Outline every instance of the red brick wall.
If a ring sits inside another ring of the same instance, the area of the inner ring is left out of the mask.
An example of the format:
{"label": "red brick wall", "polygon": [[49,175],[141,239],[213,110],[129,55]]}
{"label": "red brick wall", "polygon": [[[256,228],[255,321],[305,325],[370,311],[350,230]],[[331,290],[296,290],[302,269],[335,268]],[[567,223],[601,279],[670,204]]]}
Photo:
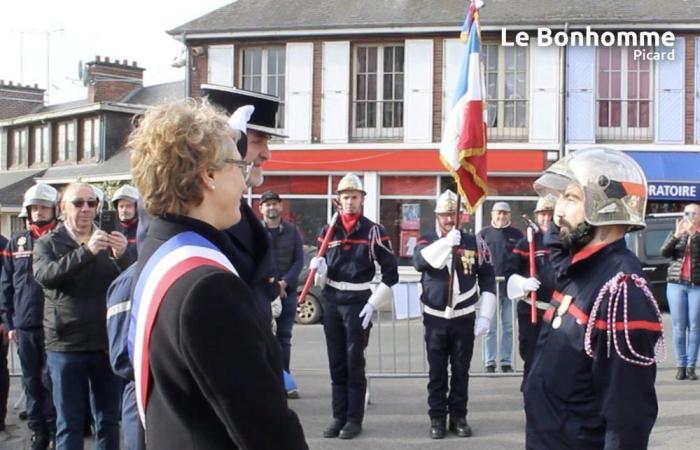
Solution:
{"label": "red brick wall", "polygon": [[0,80],[0,120],[21,116],[30,113],[37,108],[43,106],[44,100],[44,90],[37,87],[37,85],[31,86],[21,86],[10,81],[6,83],[4,80]]}
{"label": "red brick wall", "polygon": [[101,59],[98,55],[95,60],[88,63],[90,84],[88,88],[88,99],[92,102],[118,102],[135,90],[143,87],[143,73],[144,69],[137,66],[136,62],[129,63],[126,59],[121,62],[117,60],[111,62],[109,58]]}

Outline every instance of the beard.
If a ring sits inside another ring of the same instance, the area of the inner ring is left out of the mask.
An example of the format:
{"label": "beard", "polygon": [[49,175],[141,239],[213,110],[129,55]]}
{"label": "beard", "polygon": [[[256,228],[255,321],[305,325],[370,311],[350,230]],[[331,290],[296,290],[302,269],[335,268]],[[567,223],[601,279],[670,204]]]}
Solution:
{"label": "beard", "polygon": [[562,245],[567,249],[575,253],[580,250],[593,239],[593,236],[595,227],[584,221],[575,226],[562,219],[559,227],[561,232],[559,232]]}

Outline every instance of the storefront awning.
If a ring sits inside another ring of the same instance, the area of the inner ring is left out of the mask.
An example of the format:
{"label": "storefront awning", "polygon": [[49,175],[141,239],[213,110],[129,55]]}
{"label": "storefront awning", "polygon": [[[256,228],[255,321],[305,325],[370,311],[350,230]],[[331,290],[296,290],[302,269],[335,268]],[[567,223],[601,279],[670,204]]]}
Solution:
{"label": "storefront awning", "polygon": [[628,152],[640,165],[644,171],[649,185],[649,200],[680,201],[700,201],[700,153],[696,152]]}

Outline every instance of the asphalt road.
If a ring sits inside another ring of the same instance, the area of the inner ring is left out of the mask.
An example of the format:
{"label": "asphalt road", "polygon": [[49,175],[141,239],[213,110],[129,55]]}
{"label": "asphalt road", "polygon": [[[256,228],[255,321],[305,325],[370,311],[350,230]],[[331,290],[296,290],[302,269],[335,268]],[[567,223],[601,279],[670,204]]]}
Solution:
{"label": "asphalt road", "polygon": [[[291,406],[301,418],[310,448],[335,450],[348,449],[462,449],[466,447],[475,450],[523,449],[524,445],[524,432],[525,420],[519,388],[520,377],[495,376],[488,377],[481,375],[481,356],[479,351],[475,352],[472,367],[474,374],[471,379],[468,420],[474,431],[472,438],[458,438],[452,435],[441,441],[434,441],[428,438],[429,425],[426,401],[426,378],[421,376],[423,355],[420,323],[414,320],[408,328],[405,322],[389,323],[374,329],[368,353],[368,373],[377,375],[381,371],[385,377],[392,372],[400,372],[405,378],[371,378],[371,399],[366,414],[363,434],[355,440],[323,439],[320,434],[330,419],[330,388],[322,327],[318,325],[294,327],[292,368],[300,389],[301,399],[289,401]],[[667,360],[660,365],[656,384],[659,401],[659,416],[651,437],[650,449],[693,449],[698,447],[698,432],[700,421],[700,382],[676,381],[672,350],[669,343]],[[17,410],[9,410],[7,432],[0,432],[0,450],[19,450],[25,448],[25,424],[17,420]],[[14,404],[19,394],[19,378],[13,378],[10,406]],[[381,339],[383,358],[379,358],[377,344]],[[665,315],[667,331],[670,324],[669,318]],[[87,449],[93,446],[86,440]]]}

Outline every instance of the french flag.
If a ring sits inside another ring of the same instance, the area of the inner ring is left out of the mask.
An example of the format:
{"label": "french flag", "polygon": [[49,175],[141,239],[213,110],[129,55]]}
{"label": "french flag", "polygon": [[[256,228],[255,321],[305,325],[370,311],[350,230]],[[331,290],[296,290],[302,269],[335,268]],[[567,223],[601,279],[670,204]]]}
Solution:
{"label": "french flag", "polygon": [[478,17],[478,6],[472,0],[465,24],[467,35],[466,53],[461,66],[459,79],[452,108],[447,118],[440,148],[440,159],[447,170],[452,174],[467,210],[472,213],[487,196],[487,175],[486,130],[484,102],[484,81],[482,75],[480,56],[481,44]]}

